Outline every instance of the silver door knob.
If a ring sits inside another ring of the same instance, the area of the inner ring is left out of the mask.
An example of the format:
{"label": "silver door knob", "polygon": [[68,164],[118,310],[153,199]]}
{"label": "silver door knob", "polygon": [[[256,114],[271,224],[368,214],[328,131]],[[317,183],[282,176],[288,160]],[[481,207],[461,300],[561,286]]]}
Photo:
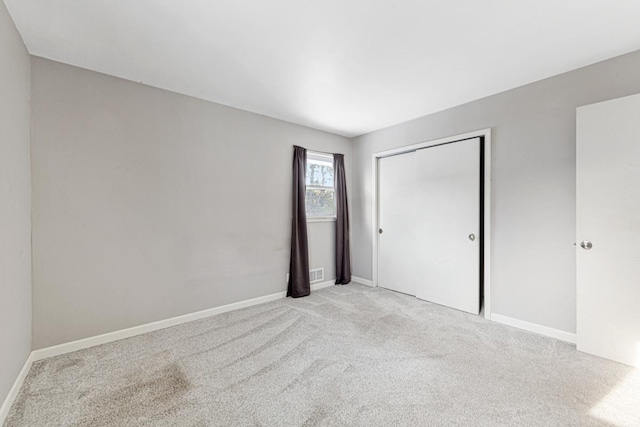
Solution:
{"label": "silver door knob", "polygon": [[474,241],[475,241],[476,237],[475,234],[471,233],[473,234],[471,234],[468,236],[469,240]]}
{"label": "silver door knob", "polygon": [[379,234],[382,234],[383,232],[383,231],[380,227],[378,231],[379,231]]}
{"label": "silver door knob", "polygon": [[590,241],[585,241],[587,240],[580,242],[580,245],[583,249],[588,250],[592,249],[593,245]]}

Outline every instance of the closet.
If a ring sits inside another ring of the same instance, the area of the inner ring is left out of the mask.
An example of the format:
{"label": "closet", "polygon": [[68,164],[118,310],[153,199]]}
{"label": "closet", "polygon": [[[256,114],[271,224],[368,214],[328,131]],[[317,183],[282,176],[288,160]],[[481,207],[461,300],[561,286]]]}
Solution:
{"label": "closet", "polygon": [[474,314],[479,314],[481,304],[483,229],[483,138],[472,138],[428,147],[377,159],[378,185],[378,285],[388,289],[412,295],[418,298]]}
{"label": "closet", "polygon": [[635,95],[577,108],[577,259],[577,346],[578,350],[634,366],[640,367],[640,253],[638,245],[640,232],[640,95]]}

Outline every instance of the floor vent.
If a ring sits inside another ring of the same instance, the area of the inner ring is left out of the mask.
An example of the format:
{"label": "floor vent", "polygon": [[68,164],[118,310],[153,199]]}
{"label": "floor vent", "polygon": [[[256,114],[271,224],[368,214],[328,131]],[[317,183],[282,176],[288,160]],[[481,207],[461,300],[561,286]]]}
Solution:
{"label": "floor vent", "polygon": [[[309,275],[310,279],[310,283],[315,283],[320,282],[324,280],[324,268],[320,268],[316,269],[310,270]],[[289,273],[287,273],[286,276],[286,282],[288,285],[289,281]]]}
{"label": "floor vent", "polygon": [[316,269],[310,270],[310,282],[313,283],[320,282],[324,280],[324,268],[320,268]]}

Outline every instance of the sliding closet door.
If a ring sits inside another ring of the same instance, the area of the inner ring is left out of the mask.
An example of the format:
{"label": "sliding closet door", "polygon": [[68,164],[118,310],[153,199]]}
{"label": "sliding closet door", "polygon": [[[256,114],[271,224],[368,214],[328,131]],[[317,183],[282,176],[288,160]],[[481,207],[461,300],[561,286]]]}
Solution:
{"label": "sliding closet door", "polygon": [[378,269],[378,285],[388,289],[408,294],[415,295],[415,256],[416,250],[414,229],[415,219],[415,203],[416,181],[415,152],[378,159],[379,200]]}
{"label": "sliding closet door", "polygon": [[577,350],[635,366],[640,368],[640,160],[640,94],[578,108],[577,115]]}
{"label": "sliding closet door", "polygon": [[479,314],[480,298],[480,252],[481,248],[480,229],[480,138],[468,140],[417,150],[416,157],[418,191],[415,195],[417,218],[416,226],[412,228],[413,235],[417,240],[417,249],[412,261],[419,267],[416,281],[416,297],[425,300],[475,314]]}

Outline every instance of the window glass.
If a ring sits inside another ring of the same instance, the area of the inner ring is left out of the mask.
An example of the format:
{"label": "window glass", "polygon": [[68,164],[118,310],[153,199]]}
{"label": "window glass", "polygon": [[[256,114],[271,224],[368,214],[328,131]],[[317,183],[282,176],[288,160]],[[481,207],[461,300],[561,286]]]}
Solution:
{"label": "window glass", "polygon": [[306,213],[308,218],[330,218],[335,217],[335,197],[333,159],[332,155],[307,151],[306,190]]}

